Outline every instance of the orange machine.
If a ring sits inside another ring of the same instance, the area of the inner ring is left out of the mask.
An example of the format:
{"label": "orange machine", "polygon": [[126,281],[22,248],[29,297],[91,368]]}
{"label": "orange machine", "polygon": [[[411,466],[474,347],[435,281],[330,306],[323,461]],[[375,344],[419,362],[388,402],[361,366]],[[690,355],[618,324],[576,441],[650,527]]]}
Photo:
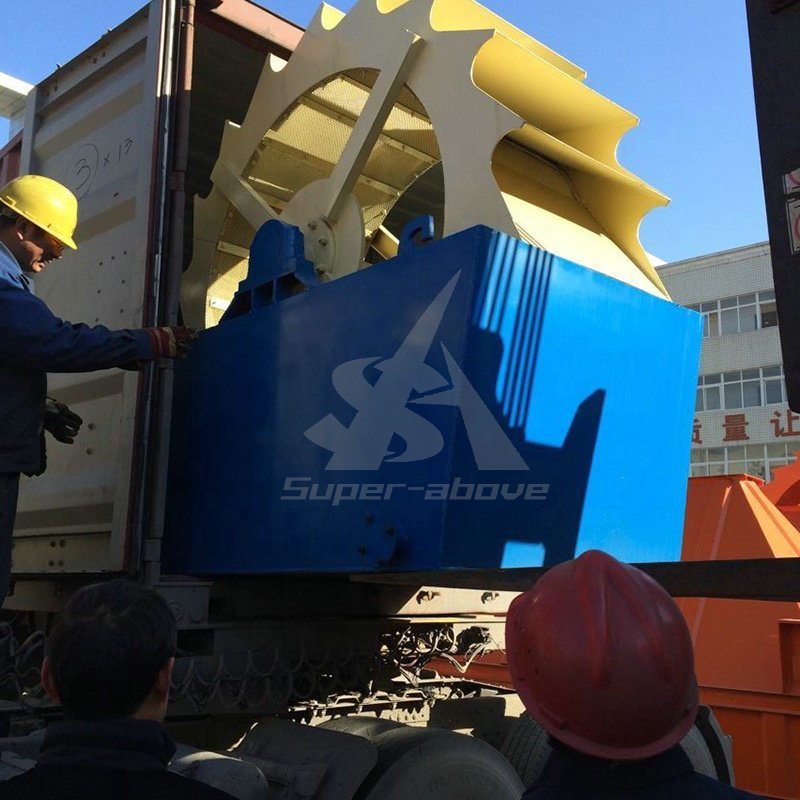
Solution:
{"label": "orange machine", "polygon": [[[677,598],[692,633],[702,702],[711,706],[724,732],[733,737],[733,760],[736,786],[770,797],[800,800],[800,607],[800,603],[712,598]],[[778,469],[771,484],[745,474],[689,479],[682,557],[683,561],[770,558],[797,558],[800,554],[800,531],[792,522],[800,526],[800,462]],[[512,688],[504,651],[493,649],[458,667],[444,659],[434,659],[430,665],[444,674],[459,675],[467,665],[471,679]]]}
{"label": "orange machine", "polygon": [[[742,788],[776,798],[800,798],[800,648],[800,603],[684,597],[678,600],[689,625],[695,647],[697,672],[702,702],[711,706],[724,731],[732,736],[736,784]],[[800,533],[790,520],[800,521],[800,463],[776,470],[776,479],[765,487],[759,479],[745,475],[693,478],[689,480],[682,560],[769,558],[792,558],[800,555]]]}
{"label": "orange machine", "polygon": [[773,479],[770,483],[764,485],[762,490],[767,497],[789,520],[800,531],[800,452],[795,454],[796,462],[787,466],[775,469]]}

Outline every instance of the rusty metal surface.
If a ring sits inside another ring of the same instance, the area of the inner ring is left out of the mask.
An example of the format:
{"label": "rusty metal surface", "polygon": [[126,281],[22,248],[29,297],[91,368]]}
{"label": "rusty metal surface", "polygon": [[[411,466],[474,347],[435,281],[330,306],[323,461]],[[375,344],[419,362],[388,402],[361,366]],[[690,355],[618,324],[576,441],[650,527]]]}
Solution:
{"label": "rusty metal surface", "polygon": [[273,44],[284,48],[288,51],[294,50],[303,32],[302,28],[286,20],[247,0],[224,0],[215,7],[200,9],[205,16],[228,22],[245,32],[255,35]]}
{"label": "rusty metal surface", "polygon": [[6,143],[0,150],[0,187],[13,178],[18,176],[20,163],[22,134],[20,131]]}

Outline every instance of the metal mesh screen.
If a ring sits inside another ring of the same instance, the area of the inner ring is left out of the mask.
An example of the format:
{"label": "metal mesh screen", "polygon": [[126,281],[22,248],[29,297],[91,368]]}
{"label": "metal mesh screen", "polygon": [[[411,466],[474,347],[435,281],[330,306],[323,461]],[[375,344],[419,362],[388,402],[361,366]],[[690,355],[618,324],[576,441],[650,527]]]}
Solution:
{"label": "metal mesh screen", "polygon": [[216,325],[229,305],[241,281],[247,276],[248,260],[246,255],[255,232],[236,210],[231,206],[221,233],[216,253],[210,271],[206,310],[206,327]]}

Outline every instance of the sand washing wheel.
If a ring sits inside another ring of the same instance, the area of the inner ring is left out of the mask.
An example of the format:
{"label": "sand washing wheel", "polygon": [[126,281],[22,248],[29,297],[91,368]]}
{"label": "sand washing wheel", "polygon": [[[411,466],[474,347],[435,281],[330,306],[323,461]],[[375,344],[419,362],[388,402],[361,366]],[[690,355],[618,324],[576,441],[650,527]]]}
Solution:
{"label": "sand washing wheel", "polygon": [[182,281],[182,307],[186,322],[200,328],[216,325],[247,272],[248,247],[259,225],[274,216],[299,227],[305,236],[306,255],[323,280],[341,277],[394,254],[402,224],[417,214],[434,213],[438,235],[447,235],[477,224],[487,225],[662,297],[668,295],[637,238],[642,216],[667,199],[617,163],[616,149],[622,135],[637,124],[636,117],[585,86],[583,70],[471,0],[360,0],[347,15],[323,3],[288,62],[271,57],[265,65],[242,125],[227,122],[208,195],[195,203],[193,260]]}

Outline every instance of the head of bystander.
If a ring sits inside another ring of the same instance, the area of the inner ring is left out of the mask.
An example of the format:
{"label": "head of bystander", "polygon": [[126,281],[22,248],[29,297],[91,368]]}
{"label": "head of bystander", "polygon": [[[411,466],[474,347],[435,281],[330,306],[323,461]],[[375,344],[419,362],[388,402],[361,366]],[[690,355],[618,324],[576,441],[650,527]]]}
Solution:
{"label": "head of bystander", "polygon": [[177,637],[175,619],[165,600],[154,591],[128,580],[117,579],[84,587],[72,596],[49,637],[47,651],[42,668],[42,683],[49,695],[64,708],[65,714],[72,719],[98,720],[128,718],[162,721],[165,716]]}
{"label": "head of bystander", "polygon": [[550,569],[527,591],[516,598],[509,609],[506,626],[507,657],[513,683],[529,715],[548,733],[553,750],[539,776],[522,800],[562,800],[593,797],[666,799],[725,798],[743,800],[756,797],[696,772],[680,744],[694,724],[699,704],[691,634],[677,604],[657,582],[640,570],[599,551],[590,551]]}

